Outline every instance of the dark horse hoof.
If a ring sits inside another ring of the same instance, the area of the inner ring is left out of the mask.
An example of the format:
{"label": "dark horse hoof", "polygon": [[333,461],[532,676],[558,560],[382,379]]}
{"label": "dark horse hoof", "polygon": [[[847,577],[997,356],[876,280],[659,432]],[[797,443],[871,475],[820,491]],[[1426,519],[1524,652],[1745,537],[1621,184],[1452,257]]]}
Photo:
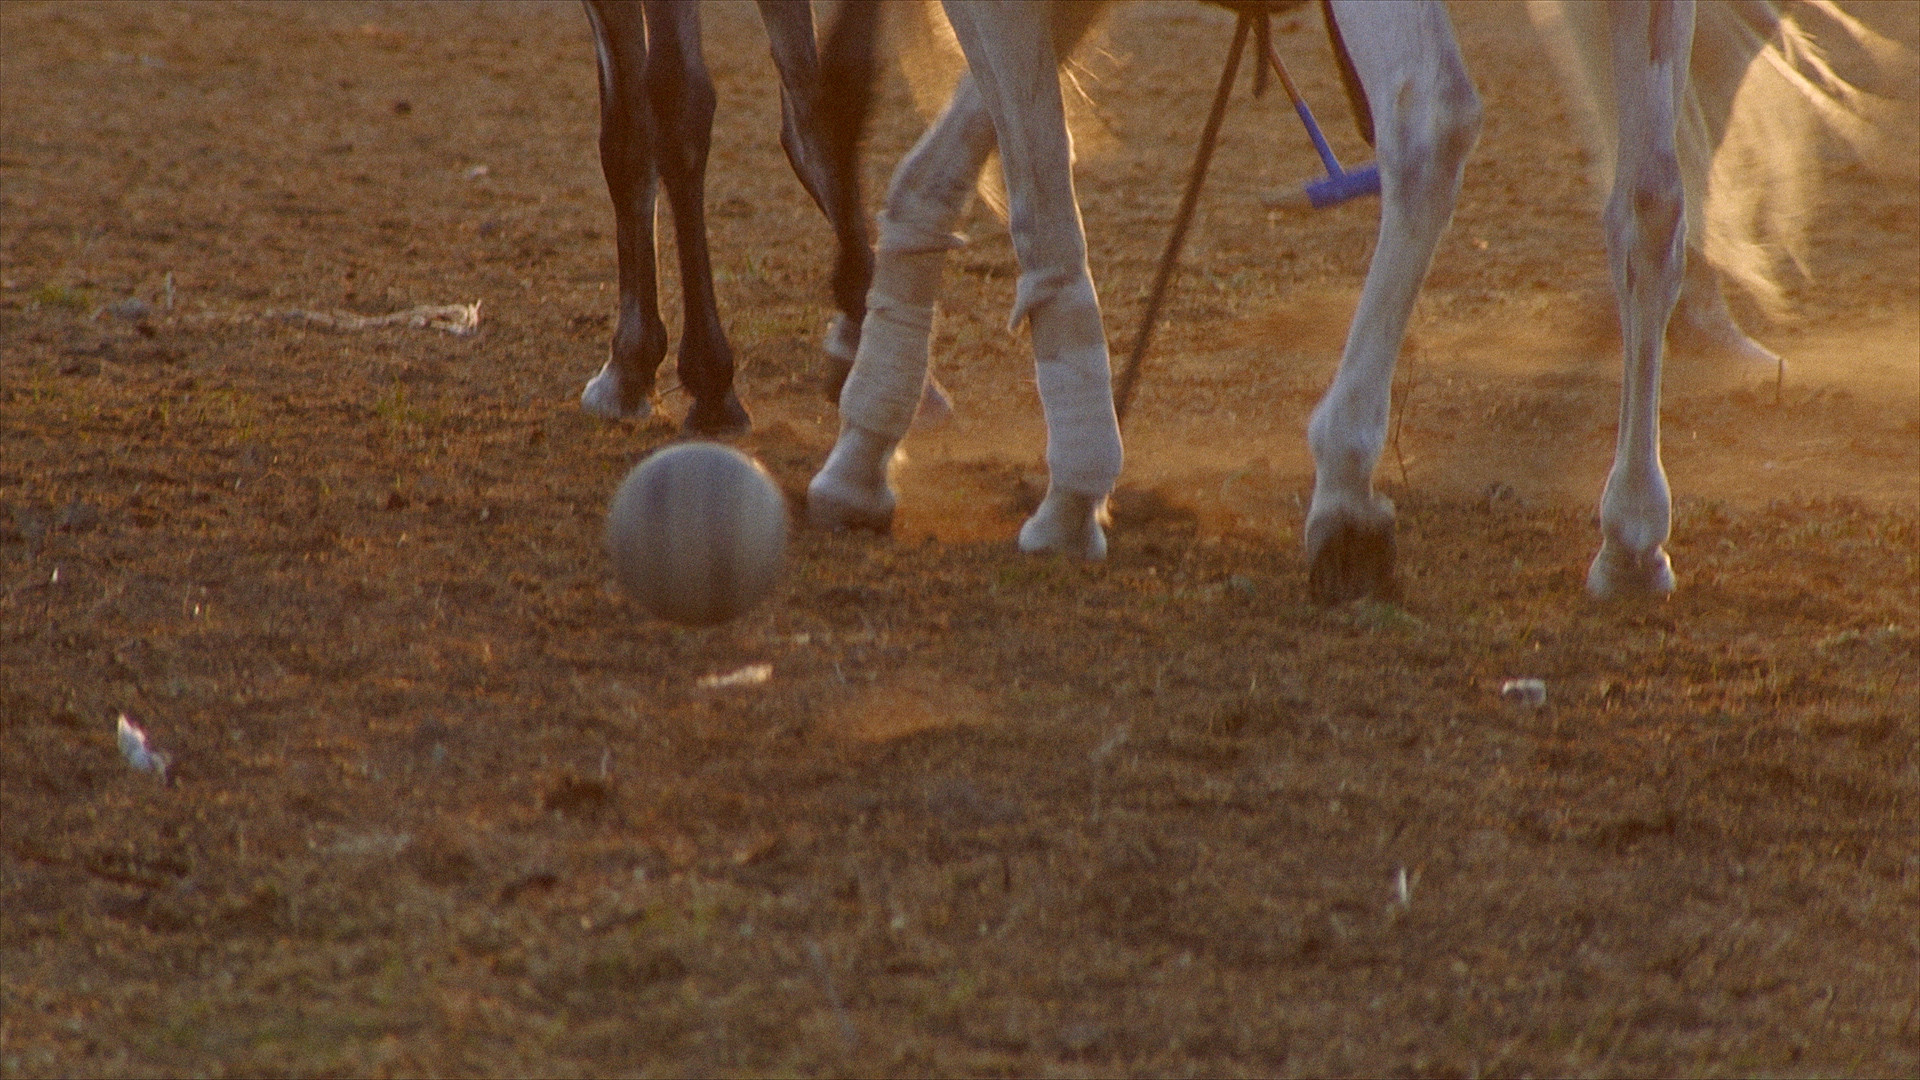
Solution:
{"label": "dark horse hoof", "polygon": [[1309,580],[1311,599],[1321,604],[1343,604],[1364,599],[1397,600],[1401,592],[1394,572],[1396,554],[1393,526],[1390,519],[1381,525],[1342,524],[1326,536],[1311,557]]}
{"label": "dark horse hoof", "polygon": [[751,417],[733,392],[729,391],[718,403],[709,403],[696,399],[683,423],[683,430],[690,435],[710,437],[733,437],[743,435],[751,430]]}
{"label": "dark horse hoof", "polygon": [[852,360],[830,355],[827,360],[827,367],[823,376],[822,387],[824,395],[829,402],[837,406],[845,383],[851,372]]}

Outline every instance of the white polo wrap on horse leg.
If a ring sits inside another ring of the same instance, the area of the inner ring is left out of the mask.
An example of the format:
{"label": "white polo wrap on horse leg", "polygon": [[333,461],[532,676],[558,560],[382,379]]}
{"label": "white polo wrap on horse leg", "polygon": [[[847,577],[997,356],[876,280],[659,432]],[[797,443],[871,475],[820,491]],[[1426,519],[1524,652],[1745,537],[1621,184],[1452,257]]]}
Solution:
{"label": "white polo wrap on horse leg", "polygon": [[840,405],[843,425],[850,424],[898,441],[906,435],[921,401],[929,367],[930,341],[939,286],[947,252],[961,245],[964,239],[938,227],[898,221],[883,212],[879,220],[880,238],[873,281],[867,300],[868,311],[854,365],[842,390]]}
{"label": "white polo wrap on horse leg", "polygon": [[858,350],[840,397],[841,430],[832,452],[809,486],[809,517],[825,527],[889,528],[896,502],[886,471],[921,406],[928,382],[930,341],[941,271],[947,252],[964,241],[943,229],[897,221],[883,213],[880,219],[880,242]]}
{"label": "white polo wrap on horse leg", "polygon": [[1122,468],[1123,452],[1112,395],[1109,357],[1098,303],[1091,281],[1084,275],[1061,283],[1023,274],[1019,282],[1013,319],[1015,327],[1023,317],[1030,328],[1036,363],[1036,375],[1049,435],[1047,458],[1053,487],[1102,498],[1111,491]]}
{"label": "white polo wrap on horse leg", "polygon": [[953,234],[966,210],[977,177],[994,144],[993,129],[973,80],[964,76],[947,109],[896,168],[879,224],[874,281],[867,297],[869,310],[841,397],[842,426],[833,451],[809,485],[809,517],[819,526],[887,529],[896,503],[886,475],[896,447],[914,421],[916,406],[925,414],[933,403],[943,412],[947,404],[929,375],[929,347],[935,302],[946,253],[963,242]]}
{"label": "white polo wrap on horse leg", "polygon": [[1123,466],[1123,452],[1112,395],[1109,358],[1096,296],[1090,279],[1085,274],[1064,281],[1023,274],[1017,292],[1013,323],[1025,317],[1032,337],[1038,386],[1048,429],[1049,490],[1042,504],[1021,530],[1020,545],[1026,551],[1055,550],[1091,559],[1104,558],[1106,502]]}

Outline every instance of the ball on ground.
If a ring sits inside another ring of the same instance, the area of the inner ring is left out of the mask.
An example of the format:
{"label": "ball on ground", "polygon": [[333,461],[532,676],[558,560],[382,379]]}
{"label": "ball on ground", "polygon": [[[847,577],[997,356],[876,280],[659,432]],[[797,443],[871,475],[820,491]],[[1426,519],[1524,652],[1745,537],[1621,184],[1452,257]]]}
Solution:
{"label": "ball on ground", "polygon": [[607,543],[617,580],[629,595],[654,615],[683,625],[706,626],[733,620],[770,593],[781,568],[788,526],[784,498],[765,469],[752,458],[728,446],[707,442],[684,442],[656,452],[631,469],[615,495],[608,514]]}

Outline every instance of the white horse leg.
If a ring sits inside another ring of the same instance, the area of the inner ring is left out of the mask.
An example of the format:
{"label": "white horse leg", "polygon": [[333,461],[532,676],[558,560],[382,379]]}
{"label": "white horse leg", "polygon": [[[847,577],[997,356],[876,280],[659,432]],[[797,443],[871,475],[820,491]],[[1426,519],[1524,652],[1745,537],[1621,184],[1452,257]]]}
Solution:
{"label": "white horse leg", "polygon": [[1686,87],[1694,17],[1691,2],[1664,3],[1642,1],[1608,6],[1619,123],[1619,162],[1605,215],[1609,259],[1621,315],[1625,357],[1621,414],[1614,462],[1600,506],[1602,546],[1589,571],[1588,590],[1599,597],[1659,596],[1675,588],[1669,559],[1662,546],[1670,532],[1671,503],[1659,449],[1659,399],[1663,339],[1681,289],[1685,263],[1685,196],[1675,139],[1677,107]]}
{"label": "white horse leg", "polygon": [[[1737,94],[1772,39],[1783,35],[1783,14],[1775,4],[1718,5],[1711,23],[1697,26],[1689,61],[1689,78],[1676,109],[1679,122],[1676,140],[1688,197],[1688,259],[1679,299],[1666,331],[1669,351],[1708,361],[1734,362],[1777,371],[1781,357],[1751,337],[1739,324],[1726,304],[1722,273],[1705,257],[1707,200],[1713,158],[1731,123]],[[1600,3],[1530,0],[1529,13],[1550,46],[1573,98],[1591,107],[1596,127],[1588,148],[1600,163],[1596,173],[1610,186],[1618,147],[1602,133],[1617,133],[1619,108],[1612,83],[1614,67],[1608,6]],[[1753,277],[1772,278],[1750,261],[1761,248],[1751,230],[1763,227],[1756,218],[1771,218],[1772,211],[1744,218],[1732,231],[1742,252],[1736,258]],[[1741,179],[1770,186],[1773,177],[1762,174]],[[1791,148],[1775,148],[1784,156],[1794,156]]]}
{"label": "white horse leg", "polygon": [[1037,381],[1048,430],[1049,489],[1039,508],[1022,526],[1019,541],[1022,551],[1056,551],[1090,559],[1105,557],[1105,505],[1123,464],[1121,442],[1113,404],[1108,353],[1072,179],[1072,154],[1059,83],[1055,32],[1074,37],[1070,24],[1090,17],[1091,7],[947,1],[947,13],[994,125],[1006,179],[1014,245],[1021,267],[1011,325],[1028,322],[1035,355]]}
{"label": "white horse leg", "polygon": [[[888,528],[895,504],[885,469],[912,421],[926,376],[932,308],[947,249],[998,131],[1007,172],[1016,247],[1023,267],[1014,319],[1031,319],[1041,395],[1049,423],[1050,493],[1020,533],[1023,550],[1061,550],[1098,559],[1106,551],[1101,516],[1120,464],[1118,430],[1112,409],[1106,352],[1071,184],[1070,155],[1059,91],[1055,42],[1072,43],[1086,28],[1092,14],[1079,5],[1056,13],[1040,3],[977,11],[959,3],[949,10],[972,69],[946,111],[897,171],[882,218],[874,287],[854,366],[841,396],[842,430],[833,452],[809,486],[809,519],[827,527]],[[1002,88],[1010,84],[1031,92],[1010,99],[1039,111],[1015,115]],[[1036,223],[1065,221],[1050,237],[1036,236]],[[1005,143],[1007,129],[1015,132],[1012,152]]]}
{"label": "white horse leg", "polygon": [[887,530],[896,502],[885,472],[895,450],[920,411],[945,405],[929,379],[929,348],[935,303],[947,252],[963,242],[955,235],[994,143],[993,127],[971,75],[963,78],[948,106],[895,171],[880,222],[873,283],[867,297],[868,310],[840,398],[841,433],[825,464],[809,484],[808,507],[810,522],[828,528],[858,527]]}
{"label": "white horse leg", "polygon": [[1480,127],[1480,101],[1465,71],[1445,8],[1436,2],[1387,3],[1336,2],[1332,9],[1374,112],[1383,197],[1378,241],[1335,379],[1311,417],[1308,434],[1317,473],[1305,534],[1312,595],[1322,603],[1395,595],[1393,503],[1373,489],[1372,477],[1387,436],[1393,370],[1411,312],[1439,239],[1452,215],[1466,159]]}

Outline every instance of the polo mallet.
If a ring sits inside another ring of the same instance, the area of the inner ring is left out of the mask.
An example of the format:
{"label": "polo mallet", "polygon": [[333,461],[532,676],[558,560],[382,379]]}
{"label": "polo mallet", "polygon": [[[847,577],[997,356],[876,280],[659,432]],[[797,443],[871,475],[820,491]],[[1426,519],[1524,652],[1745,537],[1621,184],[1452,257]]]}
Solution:
{"label": "polo mallet", "polygon": [[1267,206],[1305,205],[1320,208],[1381,191],[1377,166],[1370,164],[1348,171],[1341,168],[1308,108],[1291,81],[1272,46],[1268,29],[1269,11],[1259,4],[1231,7],[1238,14],[1236,30],[1169,239],[1157,269],[1135,342],[1115,384],[1115,408],[1118,421],[1124,425],[1141,366],[1187,233],[1210,162],[1248,36],[1257,28],[1265,60],[1275,69],[1329,174],[1326,178],[1306,184],[1302,191],[1262,199]]}
{"label": "polo mallet", "polygon": [[1150,291],[1135,342],[1115,387],[1115,407],[1117,422],[1123,426],[1137,381],[1139,371],[1185,238],[1210,161],[1248,36],[1258,15],[1239,12],[1235,33],[1212,106],[1208,115],[1187,185]]}
{"label": "polo mallet", "polygon": [[1297,191],[1277,191],[1262,196],[1262,205],[1270,209],[1303,208],[1322,209],[1357,197],[1379,195],[1381,188],[1377,165],[1370,163],[1349,171],[1343,169],[1321,132],[1310,109],[1295,87],[1269,41],[1266,45],[1267,59],[1277,74],[1328,174],[1325,178],[1307,183]]}

